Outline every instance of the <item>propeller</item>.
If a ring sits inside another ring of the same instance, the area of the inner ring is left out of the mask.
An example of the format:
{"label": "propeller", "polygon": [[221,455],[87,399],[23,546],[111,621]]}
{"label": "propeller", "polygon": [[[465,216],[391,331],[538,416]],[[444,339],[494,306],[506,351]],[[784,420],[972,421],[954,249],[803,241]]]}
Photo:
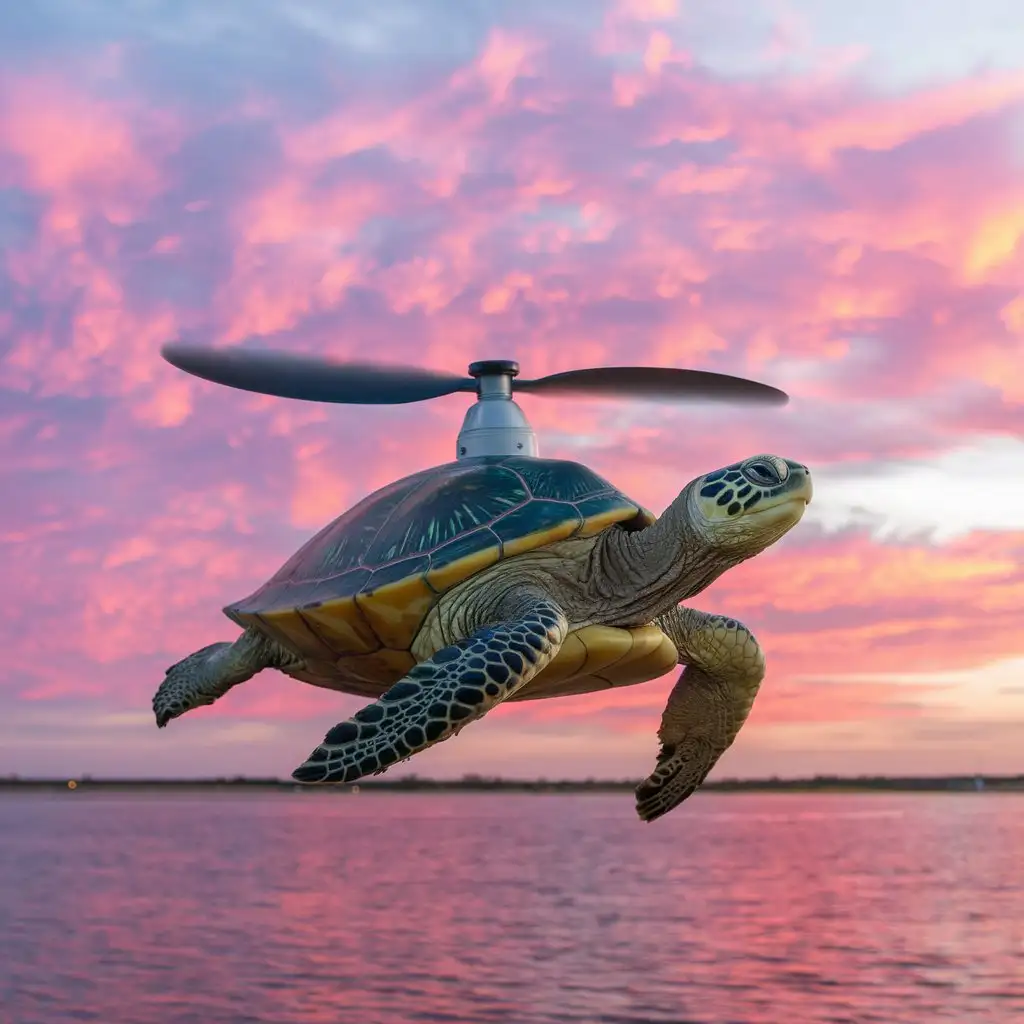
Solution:
{"label": "propeller", "polygon": [[[263,394],[314,401],[370,405],[411,403],[458,392],[478,392],[477,377],[500,376],[510,379],[518,374],[518,364],[512,361],[489,361],[472,364],[469,377],[417,368],[403,368],[371,363],[342,363],[323,358],[266,350],[214,349],[173,342],[162,348],[163,357],[171,364],[191,374],[216,383]],[[514,391],[544,396],[595,397],[630,399],[719,401],[736,404],[785,405],[789,396],[772,386],[729,375],[691,369],[631,366],[577,369],[534,379],[515,380]]]}

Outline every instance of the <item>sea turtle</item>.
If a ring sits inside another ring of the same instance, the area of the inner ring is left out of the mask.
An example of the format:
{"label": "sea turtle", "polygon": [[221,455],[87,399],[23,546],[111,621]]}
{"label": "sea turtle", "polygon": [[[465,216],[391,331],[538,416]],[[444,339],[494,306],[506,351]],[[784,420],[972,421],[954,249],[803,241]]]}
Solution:
{"label": "sea turtle", "polygon": [[763,653],[750,631],[736,619],[679,606],[729,569],[774,543],[800,520],[812,491],[808,468],[775,455],[758,455],[696,478],[658,519],[590,469],[575,462],[518,456],[468,458],[416,473],[369,495],[307,542],[261,589],[223,610],[245,631],[237,640],[208,646],[170,667],[152,702],[158,725],[217,698],[266,667],[276,668],[300,681],[376,699],[333,729],[292,776],[303,783],[348,783],[386,768],[454,734],[501,702],[583,693],[657,678],[677,664],[685,666],[663,712],[657,767],[636,791],[638,816],[650,822],[692,794],[735,737],[748,714],[764,673]]}

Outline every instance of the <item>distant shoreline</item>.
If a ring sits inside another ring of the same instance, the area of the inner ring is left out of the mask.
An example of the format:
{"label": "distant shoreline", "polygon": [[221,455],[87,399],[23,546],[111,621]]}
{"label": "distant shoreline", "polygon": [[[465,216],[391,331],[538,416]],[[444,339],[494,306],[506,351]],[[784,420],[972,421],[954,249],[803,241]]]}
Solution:
{"label": "distant shoreline", "polygon": [[[390,780],[370,779],[354,785],[303,786],[292,781],[275,778],[224,777],[185,779],[96,778],[89,776],[54,778],[25,778],[10,775],[0,778],[0,792],[57,791],[191,791],[232,790],[318,793],[361,792],[489,792],[567,793],[614,792],[633,789],[640,780],[517,780],[468,775],[460,779],[441,780],[409,776]],[[1009,776],[975,775],[904,777],[847,777],[819,775],[810,778],[729,779],[705,783],[700,790],[709,792],[1024,792],[1024,775]]]}

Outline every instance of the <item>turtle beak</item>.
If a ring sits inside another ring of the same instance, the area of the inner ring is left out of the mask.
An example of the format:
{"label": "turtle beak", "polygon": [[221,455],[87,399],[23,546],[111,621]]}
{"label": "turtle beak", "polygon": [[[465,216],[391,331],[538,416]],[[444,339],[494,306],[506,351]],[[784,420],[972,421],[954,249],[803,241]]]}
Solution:
{"label": "turtle beak", "polygon": [[813,496],[813,484],[810,470],[806,467],[796,463],[791,471],[795,475],[796,471],[799,471],[801,477],[794,491],[794,497],[802,498],[806,506],[811,503]]}

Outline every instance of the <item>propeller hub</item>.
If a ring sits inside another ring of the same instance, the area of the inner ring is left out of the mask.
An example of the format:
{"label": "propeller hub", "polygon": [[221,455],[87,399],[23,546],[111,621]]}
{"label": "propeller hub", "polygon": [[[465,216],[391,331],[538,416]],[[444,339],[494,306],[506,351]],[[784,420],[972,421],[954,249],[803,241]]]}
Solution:
{"label": "propeller hub", "polygon": [[518,376],[520,369],[519,362],[512,360],[485,360],[473,362],[469,365],[468,372],[471,377],[478,378],[493,375],[506,375],[512,377]]}
{"label": "propeller hub", "polygon": [[519,372],[519,364],[511,360],[488,360],[471,363],[468,369],[470,376],[477,379],[477,402],[468,409],[457,442],[457,460],[490,455],[520,455],[537,457],[538,452],[537,439],[524,414],[512,397],[512,380]]}

